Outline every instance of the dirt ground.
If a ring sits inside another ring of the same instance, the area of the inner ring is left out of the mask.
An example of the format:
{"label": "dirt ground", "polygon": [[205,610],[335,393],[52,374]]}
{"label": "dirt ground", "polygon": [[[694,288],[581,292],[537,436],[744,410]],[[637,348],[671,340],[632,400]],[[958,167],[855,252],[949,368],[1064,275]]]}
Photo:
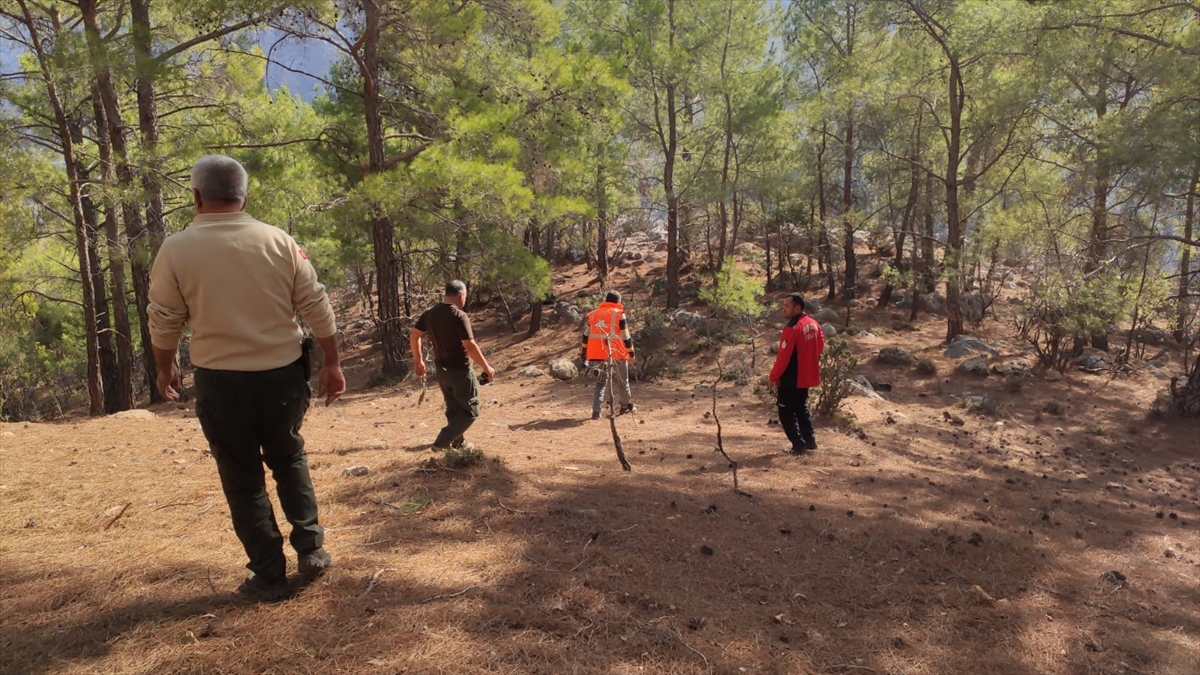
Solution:
{"label": "dirt ground", "polygon": [[[730,466],[717,453],[709,376],[715,351],[697,355],[683,378],[634,386],[638,412],[616,420],[633,471],[620,470],[606,421],[589,420],[591,381],[518,378],[518,369],[577,353],[576,328],[552,323],[534,340],[513,335],[493,316],[480,316],[484,347],[502,375],[484,390],[484,414],[468,435],[487,454],[484,463],[458,470],[431,463],[427,447],[442,422],[441,397],[434,389],[420,406],[415,383],[366,388],[366,353],[352,351],[353,387],[334,408],[313,407],[304,428],[333,570],[285,603],[249,604],[232,593],[246,571],[210,455],[190,406],[52,423],[0,425],[0,674],[312,673],[357,675],[407,673],[654,673],[901,674],[1194,675],[1200,666],[1200,422],[1147,414],[1160,380],[1146,373],[1121,378],[1072,372],[1059,382],[1036,378],[1019,388],[957,374],[938,348],[945,325],[935,316],[906,331],[853,340],[864,376],[893,385],[885,400],[848,398],[862,432],[819,420],[820,451],[801,458],[784,455],[785,438],[753,385],[720,384],[718,410],[724,442],[748,497],[734,493]],[[940,376],[874,363],[872,353],[891,343],[936,360]],[[955,403],[974,394],[1001,401],[1002,415],[975,414]],[[904,317],[880,310],[864,325],[891,325]],[[558,278],[558,287],[579,290],[583,277]],[[366,476],[343,475],[356,464],[371,467]],[[1010,338],[994,323],[985,339]],[[757,375],[770,367],[760,353]]]}

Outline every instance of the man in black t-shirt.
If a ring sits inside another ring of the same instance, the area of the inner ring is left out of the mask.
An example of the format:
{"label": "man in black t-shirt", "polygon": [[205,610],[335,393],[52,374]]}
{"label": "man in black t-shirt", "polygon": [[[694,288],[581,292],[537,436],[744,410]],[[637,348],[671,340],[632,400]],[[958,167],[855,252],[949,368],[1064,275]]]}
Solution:
{"label": "man in black t-shirt", "polygon": [[489,381],[495,377],[495,371],[489,364],[474,339],[470,319],[463,309],[466,299],[466,285],[461,281],[456,280],[446,283],[444,301],[422,313],[410,334],[410,346],[417,376],[425,378],[426,368],[422,355],[421,341],[427,334],[432,342],[438,382],[445,401],[447,424],[440,432],[433,444],[435,450],[460,449],[474,449],[462,436],[479,416],[479,383],[470,364],[472,360],[482,368]]}

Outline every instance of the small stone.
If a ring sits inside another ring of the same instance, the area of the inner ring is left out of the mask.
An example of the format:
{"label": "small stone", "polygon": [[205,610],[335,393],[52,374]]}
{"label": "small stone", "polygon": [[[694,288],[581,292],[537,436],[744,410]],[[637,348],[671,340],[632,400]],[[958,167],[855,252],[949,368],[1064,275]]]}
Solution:
{"label": "small stone", "polygon": [[351,476],[356,477],[368,475],[370,472],[370,467],[360,465],[346,468],[343,472],[343,476]]}
{"label": "small stone", "polygon": [[714,549],[706,545],[702,545],[699,550],[702,555],[711,556],[715,553]]}

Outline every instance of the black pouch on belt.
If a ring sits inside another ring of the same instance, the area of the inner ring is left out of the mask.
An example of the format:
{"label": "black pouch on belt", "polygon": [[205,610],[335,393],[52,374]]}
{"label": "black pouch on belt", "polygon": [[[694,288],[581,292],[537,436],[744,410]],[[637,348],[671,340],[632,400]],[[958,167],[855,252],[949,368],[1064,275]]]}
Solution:
{"label": "black pouch on belt", "polygon": [[312,337],[307,336],[302,339],[301,346],[302,351],[300,361],[306,381],[311,379],[312,369],[312,352],[316,343]]}

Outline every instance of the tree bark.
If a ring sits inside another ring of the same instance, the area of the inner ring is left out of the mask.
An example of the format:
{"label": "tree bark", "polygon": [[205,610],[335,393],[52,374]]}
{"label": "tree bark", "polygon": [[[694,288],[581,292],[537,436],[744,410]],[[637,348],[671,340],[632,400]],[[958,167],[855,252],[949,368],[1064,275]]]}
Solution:
{"label": "tree bark", "polygon": [[[1181,343],[1185,342],[1187,335],[1188,319],[1191,313],[1189,309],[1189,287],[1191,279],[1191,246],[1180,243],[1181,253],[1179,269],[1178,298],[1178,312],[1176,322],[1175,338]],[[1187,192],[1184,219],[1184,238],[1191,241],[1193,237],[1196,212],[1196,199],[1197,193],[1200,189],[1200,157],[1194,160],[1192,175]]]}
{"label": "tree bark", "polygon": [[149,269],[154,253],[154,246],[147,236],[138,205],[131,196],[134,192],[134,173],[126,144],[118,97],[108,65],[108,55],[99,33],[97,17],[97,0],[82,0],[79,4],[84,24],[89,55],[109,127],[109,137],[115,162],[118,183],[125,198],[121,201],[127,240],[131,249],[130,256],[131,271],[141,332],[143,365],[146,373],[146,384],[152,404],[165,400],[155,387],[156,369],[148,323],[149,285]]}
{"label": "tree bark", "polygon": [[[675,309],[679,307],[681,299],[680,278],[679,225],[679,198],[675,191],[674,172],[678,147],[678,112],[676,102],[676,84],[671,80],[665,85],[666,105],[666,113],[668,128],[665,146],[663,176],[664,189],[667,208],[667,246],[666,281],[667,309]],[[667,0],[669,32],[668,36],[669,54],[674,54],[676,29],[675,20],[675,8],[676,0]]]}
{"label": "tree bark", "polygon": [[[69,195],[74,223],[76,251],[78,257],[82,300],[83,305],[86,352],[87,384],[90,415],[101,415],[104,409],[103,394],[99,370],[99,355],[96,334],[96,321],[95,302],[84,215],[80,190],[80,180],[74,142],[50,67],[50,60],[42,47],[42,38],[36,21],[33,17],[25,0],[18,0],[40,69],[62,146],[65,171],[69,181]],[[62,28],[56,10],[52,8],[51,20],[57,32]]]}
{"label": "tree bark", "polygon": [[843,251],[845,262],[843,289],[843,297],[847,300],[853,299],[857,293],[857,262],[854,239],[855,229],[851,214],[853,203],[852,187],[853,165],[855,153],[854,148],[854,112],[852,107],[847,113],[844,131],[844,157],[842,191]]}
{"label": "tree bark", "polygon": [[[821,143],[818,148],[817,159],[817,189],[819,222],[818,251],[826,275],[827,289],[826,301],[836,298],[836,272],[833,265],[832,245],[829,240],[827,225],[828,208],[825,193],[825,179],[824,160],[827,147],[828,133],[827,122],[822,121]],[[782,251],[787,251],[786,242],[782,242]]]}
{"label": "tree bark", "polygon": [[[109,399],[115,400],[116,411],[133,409],[134,405],[134,354],[128,304],[125,270],[126,255],[119,233],[115,208],[110,199],[105,198],[102,205],[104,214],[103,228],[105,233],[109,273],[109,281],[117,362],[117,376],[114,389],[105,388],[106,407]],[[93,87],[92,101],[95,118],[95,130],[102,184],[110,185],[113,178],[112,162],[107,120],[97,88]]]}
{"label": "tree bark", "polygon": [[[400,329],[400,309],[393,225],[391,219],[378,211],[376,206],[376,211],[370,219],[378,298],[376,319],[383,355],[382,372],[388,375],[403,376],[408,370],[404,358],[406,343]],[[369,160],[369,172],[378,173],[386,171],[385,139],[378,82],[380,74],[379,41],[382,21],[380,0],[363,0],[364,20],[362,59],[364,96],[363,101]]]}
{"label": "tree bark", "polygon": [[951,127],[948,136],[946,174],[944,178],[946,197],[948,235],[945,256],[945,262],[948,268],[946,301],[947,321],[946,341],[963,333],[963,322],[960,298],[964,236],[958,199],[960,182],[958,176],[961,157],[962,108],[964,103],[964,90],[959,62],[956,57],[947,50],[950,74],[948,82]]}
{"label": "tree bark", "polygon": [[[119,389],[117,359],[113,343],[109,306],[98,242],[102,235],[98,220],[97,208],[91,194],[96,184],[84,166],[78,166],[77,171],[81,186],[88,186],[80,192],[81,206],[84,218],[85,234],[88,252],[88,273],[91,277],[95,311],[95,331],[99,363],[99,372],[104,400],[104,413],[109,414],[119,411],[117,395]],[[69,122],[73,145],[81,148],[84,140],[81,120],[77,118]]]}
{"label": "tree bark", "polygon": [[599,147],[597,153],[596,190],[597,218],[597,235],[596,258],[599,275],[603,278],[607,278],[609,271],[607,255],[608,247],[607,235],[608,231],[607,196],[603,159]]}

